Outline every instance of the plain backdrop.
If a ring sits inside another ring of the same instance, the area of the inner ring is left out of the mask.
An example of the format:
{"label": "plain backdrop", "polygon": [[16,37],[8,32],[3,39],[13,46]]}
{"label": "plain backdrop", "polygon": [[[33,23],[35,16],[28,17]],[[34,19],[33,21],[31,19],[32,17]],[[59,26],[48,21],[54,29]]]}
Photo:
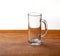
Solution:
{"label": "plain backdrop", "polygon": [[[0,30],[10,30],[8,29],[15,30],[19,30],[17,29],[22,30],[27,30],[28,28],[28,18],[27,14],[30,12],[37,12],[42,13],[42,18],[46,20],[48,25],[48,29],[53,29],[57,30],[60,29],[60,0],[0,0]],[[45,26],[41,27],[44,28],[44,27]]]}

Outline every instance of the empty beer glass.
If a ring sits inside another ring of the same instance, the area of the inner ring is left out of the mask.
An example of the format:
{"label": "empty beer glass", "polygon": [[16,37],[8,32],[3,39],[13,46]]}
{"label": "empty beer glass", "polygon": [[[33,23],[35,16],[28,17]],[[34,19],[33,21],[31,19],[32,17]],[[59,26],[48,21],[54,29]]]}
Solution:
{"label": "empty beer glass", "polygon": [[[40,45],[41,43],[41,38],[45,36],[47,32],[47,25],[46,20],[42,19],[42,14],[41,13],[31,12],[33,13],[28,13],[28,43],[31,45]],[[42,22],[43,22],[45,26],[45,30],[43,34],[41,31],[42,31],[41,27],[42,29]]]}

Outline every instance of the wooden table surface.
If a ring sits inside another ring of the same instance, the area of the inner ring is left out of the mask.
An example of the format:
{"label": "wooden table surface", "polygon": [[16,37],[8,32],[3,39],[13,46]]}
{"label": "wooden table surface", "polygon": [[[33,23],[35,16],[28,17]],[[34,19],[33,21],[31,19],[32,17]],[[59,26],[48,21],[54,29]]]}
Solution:
{"label": "wooden table surface", "polygon": [[[27,34],[23,33],[24,34],[20,33],[0,33],[0,56],[60,56],[60,39],[56,38],[55,39],[53,38],[54,39],[50,38],[46,38],[46,37],[43,39],[41,40],[43,41],[41,45],[37,46],[33,46],[29,45],[30,44],[26,41],[28,40]],[[59,36],[60,38],[60,35]],[[51,37],[51,36],[50,35],[50,37]],[[56,35],[56,37],[57,37],[57,36]]]}

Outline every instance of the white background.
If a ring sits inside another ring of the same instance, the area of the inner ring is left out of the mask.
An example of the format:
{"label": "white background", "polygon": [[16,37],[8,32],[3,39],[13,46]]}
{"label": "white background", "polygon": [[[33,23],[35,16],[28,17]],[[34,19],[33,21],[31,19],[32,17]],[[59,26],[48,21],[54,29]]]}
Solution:
{"label": "white background", "polygon": [[0,0],[0,30],[3,30],[8,29],[6,30],[10,29],[14,29],[12,30],[19,29],[21,30],[28,29],[28,17],[27,16],[28,12],[37,12],[42,13],[43,17],[43,19],[45,19],[47,21],[48,25],[48,29],[60,29],[60,0]]}

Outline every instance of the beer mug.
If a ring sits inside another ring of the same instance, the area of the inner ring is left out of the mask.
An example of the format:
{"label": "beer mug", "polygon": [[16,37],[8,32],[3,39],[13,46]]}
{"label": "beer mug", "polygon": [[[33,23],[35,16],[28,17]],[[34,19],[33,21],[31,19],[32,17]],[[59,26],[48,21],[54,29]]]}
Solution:
{"label": "beer mug", "polygon": [[[41,38],[45,36],[47,33],[47,24],[46,20],[42,19],[42,14],[41,13],[31,12],[33,13],[28,13],[28,43],[31,45],[40,45],[42,42]],[[45,30],[43,34],[41,31],[42,31],[42,22],[43,22],[45,26]]]}

